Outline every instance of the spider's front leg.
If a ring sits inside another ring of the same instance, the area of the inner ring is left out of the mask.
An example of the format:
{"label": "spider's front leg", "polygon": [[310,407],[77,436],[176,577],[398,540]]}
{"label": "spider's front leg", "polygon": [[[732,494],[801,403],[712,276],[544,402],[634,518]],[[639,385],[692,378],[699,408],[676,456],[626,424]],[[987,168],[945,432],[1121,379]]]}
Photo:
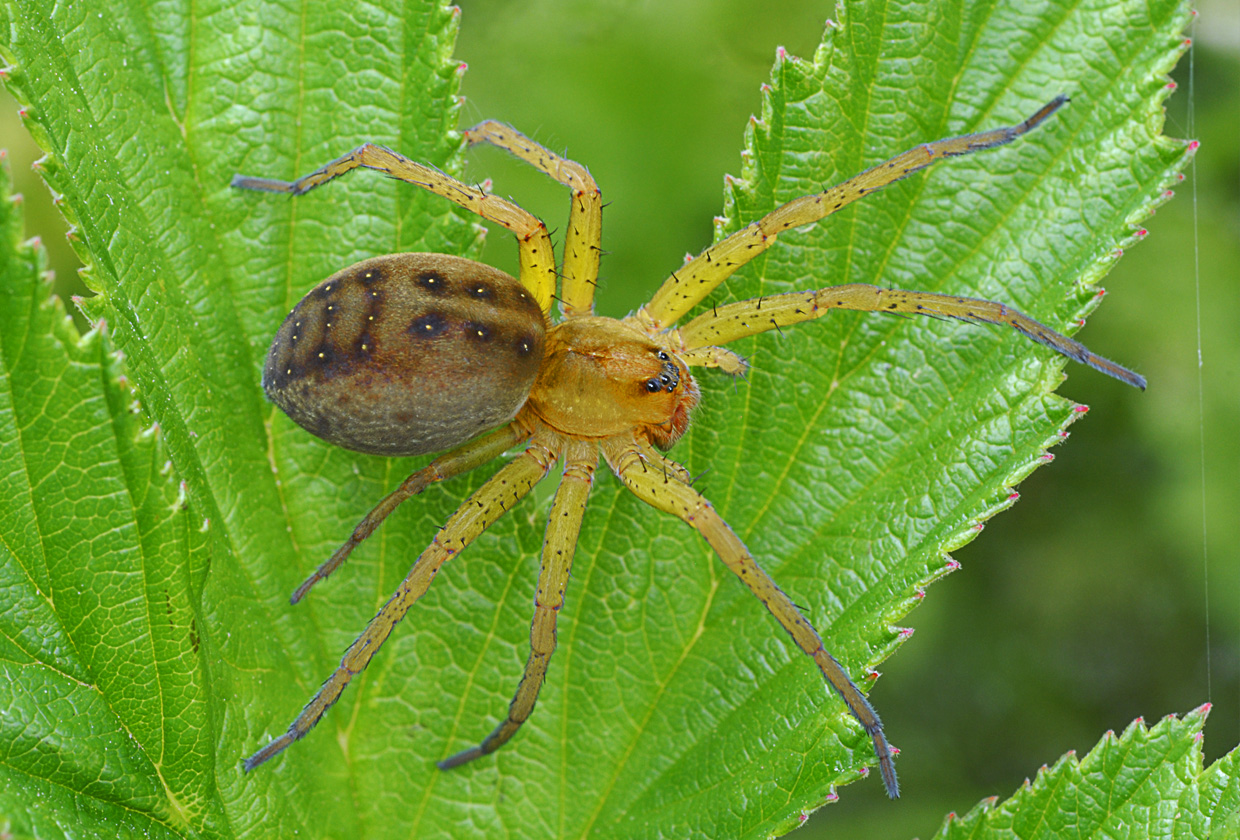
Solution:
{"label": "spider's front leg", "polygon": [[842,666],[825,648],[820,636],[791,600],[759,565],[742,542],[707,500],[684,482],[647,468],[648,448],[633,442],[612,438],[602,444],[603,454],[613,471],[636,496],[656,508],[677,516],[698,531],[728,568],[736,574],[762,602],[803,651],[815,661],[828,683],[839,693],[849,710],[871,738],[887,794],[894,799],[900,794],[891,751],[877,714]]}
{"label": "spider's front leg", "polygon": [[634,315],[647,331],[652,333],[672,326],[734,272],[772,246],[781,233],[822,220],[855,201],[948,157],[964,155],[1006,144],[1035,128],[1068,101],[1067,96],[1058,96],[1021,123],[988,131],[944,139],[918,145],[835,186],[790,201],[710,247],[668,278],[650,300]]}
{"label": "spider's front leg", "polygon": [[467,546],[529,492],[547,473],[556,456],[548,441],[536,434],[524,452],[501,469],[461,505],[437,534],[431,544],[418,558],[401,584],[343,656],[339,665],[284,733],[245,761],[244,768],[249,771],[276,755],[309,732],[336,701],[354,676],[362,672],[396,625],[415,602],[423,596],[441,567]]}
{"label": "spider's front leg", "polygon": [[556,493],[547,524],[530,637],[531,649],[522,678],[505,719],[479,745],[458,753],[438,763],[440,769],[447,770],[497,750],[513,736],[532,712],[556,644],[556,625],[558,613],[562,606],[577,541],[598,458],[597,443],[573,440],[569,443],[564,454],[564,474]]}
{"label": "spider's front leg", "polygon": [[823,288],[817,291],[789,293],[738,302],[719,307],[694,319],[678,330],[679,342],[686,350],[685,360],[694,365],[695,353],[751,335],[821,317],[833,309],[925,315],[951,318],[969,322],[1008,325],[1026,337],[1067,357],[1143,390],[1147,383],[1142,376],[1092,352],[1083,344],[1056,331],[1004,304],[992,301],[936,293],[882,288],[866,284],[850,284]]}

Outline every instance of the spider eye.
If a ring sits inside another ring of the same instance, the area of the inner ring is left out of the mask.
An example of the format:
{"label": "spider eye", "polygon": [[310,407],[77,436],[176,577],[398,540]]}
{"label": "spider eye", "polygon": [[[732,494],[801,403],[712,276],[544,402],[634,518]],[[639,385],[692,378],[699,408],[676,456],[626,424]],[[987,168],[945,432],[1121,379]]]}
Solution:
{"label": "spider eye", "polygon": [[648,392],[653,393],[660,391],[663,387],[663,383],[658,378],[649,380],[645,383],[645,387]]}
{"label": "spider eye", "polygon": [[670,356],[666,352],[662,351],[658,351],[657,358],[661,361],[667,362],[670,361]]}

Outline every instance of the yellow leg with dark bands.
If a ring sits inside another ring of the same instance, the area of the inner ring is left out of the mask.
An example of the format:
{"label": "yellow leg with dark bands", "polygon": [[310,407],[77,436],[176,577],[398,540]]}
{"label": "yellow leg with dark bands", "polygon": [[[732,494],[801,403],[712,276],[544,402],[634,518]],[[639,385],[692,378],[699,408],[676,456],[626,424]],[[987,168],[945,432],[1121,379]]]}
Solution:
{"label": "yellow leg with dark bands", "polygon": [[851,713],[860,723],[872,740],[884,784],[890,798],[898,797],[898,786],[891,749],[884,735],[881,722],[872,707],[837,660],[826,650],[819,635],[790,599],[760,567],[741,541],[705,498],[683,482],[665,478],[655,471],[643,469],[643,447],[633,443],[622,443],[613,438],[602,444],[603,453],[614,472],[635,495],[655,508],[675,515],[697,530],[729,569],[737,575],[763,603],[803,651],[815,661],[826,680],[840,695]]}
{"label": "yellow leg with dark bands", "polygon": [[513,736],[532,712],[556,644],[556,620],[562,605],[580,528],[598,459],[597,445],[592,442],[572,441],[565,454],[565,469],[549,516],[535,601],[535,612],[531,628],[531,649],[522,678],[504,721],[477,746],[458,753],[438,763],[440,769],[447,770],[497,750]]}
{"label": "yellow leg with dark bands", "polygon": [[571,189],[573,193],[567,233],[565,239],[560,302],[562,313],[567,316],[592,314],[594,289],[599,271],[601,231],[601,191],[584,165],[557,155],[509,126],[489,119],[465,131],[464,136],[471,145],[485,142],[505,150]]}
{"label": "yellow leg with dark bands", "polygon": [[735,271],[771,246],[779,234],[791,229],[817,222],[862,197],[924,168],[945,157],[962,155],[1006,144],[1033,129],[1069,100],[1060,95],[1025,121],[1014,126],[922,144],[822,192],[802,197],[789,202],[709,248],[667,279],[648,303],[638,310],[636,317],[650,332],[670,327]]}
{"label": "yellow leg with dark bands", "polygon": [[927,315],[957,319],[970,322],[1008,325],[1023,335],[1067,357],[1143,390],[1147,383],[1142,376],[1093,353],[1083,344],[1061,334],[1002,303],[965,297],[926,292],[886,289],[866,284],[851,284],[824,288],[815,292],[799,292],[754,299],[721,306],[694,319],[678,331],[681,343],[689,350],[724,344],[749,335],[818,318],[833,309]]}
{"label": "yellow leg with dark bands", "polygon": [[543,222],[513,203],[475,187],[471,187],[432,167],[412,161],[387,148],[367,143],[315,171],[292,182],[236,175],[230,184],[237,188],[301,195],[358,167],[370,168],[423,188],[513,232],[517,237],[519,249],[520,279],[545,313],[550,312],[550,303],[555,291],[556,268],[551,240]]}
{"label": "yellow leg with dark bands", "polygon": [[420,555],[396,591],[344,654],[340,664],[293,722],[287,731],[245,761],[244,768],[248,771],[268,760],[305,735],[337,700],[352,678],[363,670],[407,611],[426,591],[439,569],[529,492],[546,474],[555,457],[545,443],[536,438],[520,456],[505,466],[472,495],[449,519],[426,550]]}
{"label": "yellow leg with dark bands", "polygon": [[420,493],[430,485],[469,471],[491,460],[528,437],[530,433],[513,423],[497,431],[469,442],[434,459],[430,464],[407,477],[398,488],[383,499],[360,521],[348,539],[297,588],[290,599],[290,603],[297,604],[319,580],[323,580],[343,564],[352,551],[359,545],[405,500]]}

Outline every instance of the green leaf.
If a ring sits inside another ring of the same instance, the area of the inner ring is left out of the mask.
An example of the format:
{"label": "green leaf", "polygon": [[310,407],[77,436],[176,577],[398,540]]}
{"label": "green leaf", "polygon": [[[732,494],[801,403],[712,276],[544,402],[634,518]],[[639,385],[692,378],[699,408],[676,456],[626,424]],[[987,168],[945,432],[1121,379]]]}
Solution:
{"label": "green leaf", "polygon": [[1180,718],[1168,716],[1149,729],[1141,718],[1133,722],[1118,739],[1111,731],[1081,761],[1071,752],[1048,769],[1044,766],[1032,783],[1027,782],[1014,796],[997,807],[994,800],[985,800],[963,817],[949,815],[935,837],[939,840],[1060,837],[1198,838],[1214,840],[1235,836],[1240,823],[1240,749],[1233,751],[1203,770],[1202,729],[1210,707],[1204,706]]}
{"label": "green leaf", "polygon": [[0,814],[21,815],[25,833],[36,834],[83,820],[107,819],[121,831],[173,837],[189,826],[220,826],[225,812],[212,778],[214,742],[201,639],[203,620],[193,592],[201,586],[205,541],[199,521],[187,511],[183,488],[169,464],[158,426],[144,427],[118,355],[110,350],[105,324],[82,339],[51,290],[40,245],[20,244],[21,217],[9,190],[7,166],[0,172],[0,407],[0,520],[5,524],[0,549],[0,750]]}
{"label": "green leaf", "polygon": [[[5,495],[5,672],[3,687],[23,716],[1,717],[6,783],[0,804],[20,832],[50,834],[80,825],[175,836],[440,836],[468,830],[514,836],[766,836],[788,830],[874,761],[868,739],[761,607],[683,524],[650,511],[603,475],[591,500],[548,681],[530,723],[497,755],[444,774],[432,762],[479,741],[503,714],[524,662],[545,505],[527,500],[453,563],[315,731],[269,765],[243,776],[240,760],[285,728],[449,514],[486,473],[453,481],[404,506],[331,580],[294,608],[287,594],[417,462],[346,454],[311,438],[262,400],[258,372],[271,334],[295,301],[327,273],[372,254],[413,250],[476,253],[475,219],[412,187],[361,172],[297,200],[229,190],[234,172],[291,179],[369,139],[458,174],[456,11],[429,3],[286,7],[218,2],[184,7],[7,1],[0,48],[32,133],[49,153],[42,170],[71,222],[95,297],[82,306],[124,353],[128,392],[98,335],[82,344],[32,289],[35,267],[8,274],[22,304],[4,307],[4,480],[23,484]],[[1166,73],[1180,52],[1186,4],[1159,3],[859,4],[831,26],[813,61],[781,57],[746,143],[742,178],[729,183],[724,232],[924,140],[1017,122],[1063,91],[1074,103],[1019,143],[917,175],[811,229],[790,233],[706,303],[851,281],[999,298],[1062,330],[1097,304],[1097,282],[1188,157],[1185,146],[1159,137]],[[833,313],[824,322],[743,342],[754,371],[741,383],[706,374],[694,430],[674,451],[758,558],[815,622],[830,648],[859,682],[900,644],[898,623],[986,518],[1011,503],[1011,486],[1035,468],[1078,412],[1054,393],[1063,363],[1013,334],[958,324]],[[76,392],[55,365],[95,384],[95,402]],[[94,347],[96,373],[68,361]],[[115,455],[89,446],[104,427]]]}

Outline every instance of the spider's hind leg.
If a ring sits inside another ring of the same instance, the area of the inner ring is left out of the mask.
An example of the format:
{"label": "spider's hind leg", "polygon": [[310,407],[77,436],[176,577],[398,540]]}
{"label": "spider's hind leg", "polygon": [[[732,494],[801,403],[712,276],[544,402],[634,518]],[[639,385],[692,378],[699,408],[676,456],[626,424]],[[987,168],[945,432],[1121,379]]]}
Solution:
{"label": "spider's hind leg", "polygon": [[579,533],[598,458],[597,443],[573,440],[566,449],[564,474],[556,493],[548,521],[535,600],[535,612],[531,627],[531,649],[522,678],[505,719],[479,745],[458,753],[437,763],[441,770],[450,769],[497,750],[513,736],[532,712],[556,644],[556,625],[558,613],[561,608]]}
{"label": "spider's hind leg", "polygon": [[898,784],[893,761],[893,752],[886,739],[877,714],[842,666],[826,649],[818,633],[791,600],[759,565],[742,542],[703,496],[683,482],[668,479],[644,467],[644,447],[634,442],[626,442],[613,438],[601,444],[604,456],[615,473],[635,496],[656,508],[677,516],[699,532],[724,564],[746,584],[805,653],[817,664],[826,680],[841,696],[850,712],[862,726],[872,741],[885,787],[890,798],[898,798]]}
{"label": "spider's hind leg", "polygon": [[470,146],[485,142],[505,150],[571,189],[573,194],[567,231],[565,239],[562,272],[563,279],[560,297],[561,310],[566,317],[592,314],[594,289],[597,282],[601,250],[601,191],[585,166],[557,155],[509,126],[489,119],[467,130],[463,134]]}
{"label": "spider's hind leg", "polygon": [[519,250],[520,280],[535,298],[544,313],[548,313],[555,290],[556,268],[551,239],[543,222],[517,205],[474,186],[467,185],[433,167],[413,161],[390,149],[366,142],[347,154],[292,182],[236,174],[230,184],[235,188],[301,195],[359,167],[373,169],[436,194],[487,220],[505,227],[516,236]]}
{"label": "spider's hind leg", "polygon": [[290,598],[290,603],[297,604],[319,580],[323,580],[343,564],[353,550],[365,540],[405,500],[420,493],[430,485],[469,471],[497,457],[530,436],[518,423],[512,423],[502,429],[471,441],[434,459],[431,463],[407,477],[398,488],[383,499],[360,521],[348,539],[301,584]]}
{"label": "spider's hind leg", "polygon": [[417,559],[400,585],[342,657],[341,662],[284,733],[244,761],[244,769],[248,771],[268,760],[308,733],[338,699],[353,677],[362,672],[396,625],[423,595],[442,566],[467,546],[522,498],[545,476],[556,456],[546,441],[536,434],[524,452],[502,468],[456,510],[423,553]]}

